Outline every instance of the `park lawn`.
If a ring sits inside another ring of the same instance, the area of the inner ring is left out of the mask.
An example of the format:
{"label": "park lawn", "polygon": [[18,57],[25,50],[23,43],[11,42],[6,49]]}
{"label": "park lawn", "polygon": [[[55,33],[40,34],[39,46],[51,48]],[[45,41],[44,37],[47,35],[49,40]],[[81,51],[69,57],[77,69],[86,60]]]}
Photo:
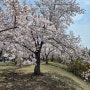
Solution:
{"label": "park lawn", "polygon": [[44,64],[41,64],[41,71],[43,74],[39,76],[35,76],[32,74],[34,70],[34,65],[29,66],[25,66],[22,68],[18,68],[18,66],[0,66],[0,86],[1,90],[13,90],[11,89],[20,90],[90,90],[90,83],[85,82],[78,77],[77,77],[71,73],[67,72],[65,69],[66,67],[61,64],[57,63],[51,63],[51,61],[48,65]]}
{"label": "park lawn", "polygon": [[79,87],[81,87],[85,90],[90,90],[90,83],[88,83],[84,81],[80,78],[69,72],[65,70],[66,68],[66,66],[61,65],[63,64],[55,63],[51,63],[51,61],[49,66],[47,65],[49,67],[46,67],[46,65],[41,67],[44,67],[42,68],[44,71],[44,68],[50,68],[46,70],[49,72],[53,72],[61,75],[69,78],[73,80],[78,84],[81,86]]}

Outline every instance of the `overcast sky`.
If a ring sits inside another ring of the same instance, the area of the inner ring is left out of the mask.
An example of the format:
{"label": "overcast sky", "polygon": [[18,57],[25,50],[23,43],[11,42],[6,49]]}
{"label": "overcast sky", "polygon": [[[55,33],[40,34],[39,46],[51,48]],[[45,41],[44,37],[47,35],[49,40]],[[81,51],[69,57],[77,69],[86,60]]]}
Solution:
{"label": "overcast sky", "polygon": [[81,15],[76,15],[78,16],[74,17],[74,24],[73,24],[68,28],[69,30],[74,32],[75,35],[80,35],[80,36],[82,40],[81,44],[85,47],[88,47],[90,50],[90,0],[77,0],[77,1],[80,5],[80,6],[86,10],[85,14]]}

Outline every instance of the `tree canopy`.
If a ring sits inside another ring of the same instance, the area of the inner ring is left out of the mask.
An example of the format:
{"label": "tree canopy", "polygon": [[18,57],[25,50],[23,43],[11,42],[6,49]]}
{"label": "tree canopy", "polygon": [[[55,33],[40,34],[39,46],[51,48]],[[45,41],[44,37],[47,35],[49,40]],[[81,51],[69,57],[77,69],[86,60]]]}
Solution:
{"label": "tree canopy", "polygon": [[31,54],[33,53],[36,59],[36,64],[34,72],[36,74],[40,74],[40,56],[43,45],[48,44],[52,45],[52,46],[57,48],[62,52],[66,53],[67,52],[71,55],[72,52],[74,52],[76,56],[77,55],[76,53],[78,46],[79,41],[79,37],[76,37],[72,34],[74,33],[67,34],[65,33],[66,27],[67,29],[69,25],[73,23],[73,17],[77,15],[75,14],[82,14],[84,13],[84,9],[81,9],[79,5],[76,1],[77,0],[41,0],[35,1],[35,5],[30,5],[26,2],[22,3],[19,2],[19,0],[2,0],[0,8],[0,49],[3,49],[5,53],[9,52],[19,56],[17,57],[21,57],[24,55],[21,53]]}

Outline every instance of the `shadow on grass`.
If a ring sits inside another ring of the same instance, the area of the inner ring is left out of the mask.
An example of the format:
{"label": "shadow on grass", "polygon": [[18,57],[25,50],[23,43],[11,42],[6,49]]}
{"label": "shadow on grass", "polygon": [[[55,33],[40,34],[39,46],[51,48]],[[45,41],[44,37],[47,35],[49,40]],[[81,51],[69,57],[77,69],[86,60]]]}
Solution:
{"label": "shadow on grass", "polygon": [[30,74],[18,73],[14,71],[16,70],[8,70],[6,71],[7,70],[3,71],[0,75],[0,90],[83,90],[79,88],[80,89],[76,89],[72,84],[74,84],[76,86],[78,85],[73,81],[68,78],[58,75],[54,73],[45,73],[38,76],[35,76],[35,75],[31,73]]}

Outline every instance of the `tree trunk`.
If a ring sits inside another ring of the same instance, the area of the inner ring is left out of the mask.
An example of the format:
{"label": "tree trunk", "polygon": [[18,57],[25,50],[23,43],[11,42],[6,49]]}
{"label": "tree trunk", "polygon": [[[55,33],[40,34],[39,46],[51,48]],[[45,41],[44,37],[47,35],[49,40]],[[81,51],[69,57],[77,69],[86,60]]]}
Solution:
{"label": "tree trunk", "polygon": [[45,61],[44,55],[43,57],[43,61]]}
{"label": "tree trunk", "polygon": [[36,52],[34,53],[35,55],[36,60],[36,64],[34,70],[34,74],[36,75],[40,75],[41,74],[40,69],[40,57],[41,49],[43,44],[42,40],[40,45],[38,41],[36,47]]}
{"label": "tree trunk", "polygon": [[46,59],[46,64],[48,64],[48,59]]}
{"label": "tree trunk", "polygon": [[23,67],[22,60],[21,58],[20,60],[19,67],[22,68]]}
{"label": "tree trunk", "polygon": [[48,56],[46,56],[46,64],[48,64]]}
{"label": "tree trunk", "polygon": [[52,54],[51,62],[55,61],[54,60],[54,58]]}
{"label": "tree trunk", "polygon": [[40,75],[41,71],[40,73],[40,51],[37,51],[36,53],[35,51],[36,63],[34,70],[34,74],[36,75]]}

